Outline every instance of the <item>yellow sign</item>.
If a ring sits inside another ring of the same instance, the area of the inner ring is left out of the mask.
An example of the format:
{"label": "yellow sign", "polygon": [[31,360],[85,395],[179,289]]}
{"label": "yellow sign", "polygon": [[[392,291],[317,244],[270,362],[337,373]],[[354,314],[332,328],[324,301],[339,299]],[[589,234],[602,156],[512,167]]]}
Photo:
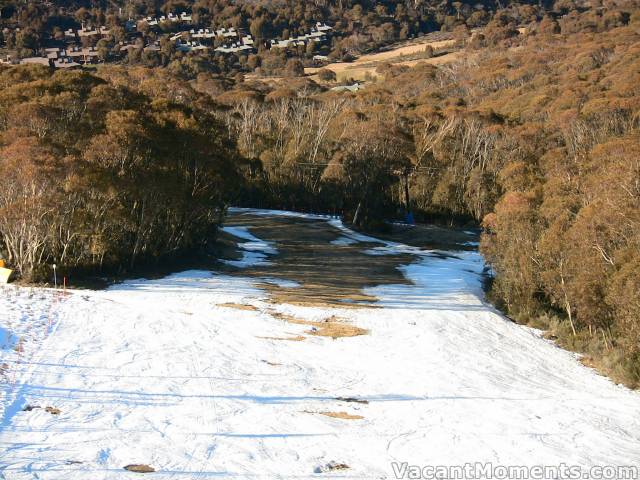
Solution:
{"label": "yellow sign", "polygon": [[0,259],[0,268],[4,268],[5,267],[5,263],[4,260]]}
{"label": "yellow sign", "polygon": [[3,284],[8,283],[10,277],[13,272],[12,270],[2,267],[0,267],[0,284]]}

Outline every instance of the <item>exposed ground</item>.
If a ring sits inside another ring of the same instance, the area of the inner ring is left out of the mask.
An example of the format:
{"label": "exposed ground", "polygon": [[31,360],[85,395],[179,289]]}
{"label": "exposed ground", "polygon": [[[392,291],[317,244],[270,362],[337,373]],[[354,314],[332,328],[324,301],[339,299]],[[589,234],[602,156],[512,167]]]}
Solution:
{"label": "exposed ground", "polygon": [[[191,270],[155,279],[129,280],[104,290],[58,291],[10,287],[0,288],[0,480],[128,480],[142,477],[186,479],[207,478],[395,478],[392,462],[420,465],[463,465],[468,462],[532,466],[569,464],[586,470],[595,465],[637,465],[640,448],[640,396],[601,377],[533,330],[514,324],[483,302],[481,283],[484,264],[477,252],[460,249],[475,238],[471,233],[397,227],[393,238],[403,235],[417,246],[371,238],[347,229],[337,220],[266,211],[234,211],[222,236],[226,258],[219,270]],[[437,253],[422,248],[436,243],[457,250]]]}
{"label": "exposed ground", "polygon": [[[376,70],[380,65],[388,63],[396,65],[414,66],[421,61],[434,65],[442,65],[459,60],[462,52],[455,50],[455,43],[450,32],[435,32],[426,36],[390,46],[382,51],[363,55],[357,58],[352,62],[334,62],[321,67],[310,67],[305,69],[305,74],[313,80],[323,83],[316,74],[321,70],[326,69],[335,71],[338,83],[350,80],[367,81],[378,76]],[[283,77],[260,77],[253,74],[246,74],[246,80],[265,82],[275,84],[279,84],[289,81]],[[428,58],[424,53],[428,44],[434,49],[434,57]]]}
{"label": "exposed ground", "polygon": [[[241,269],[228,268],[230,274],[270,279],[276,282],[263,282],[260,286],[268,291],[273,302],[306,305],[325,306],[329,305],[340,306],[376,303],[376,298],[364,293],[363,289],[379,285],[402,284],[410,283],[396,267],[414,260],[413,255],[403,254],[380,256],[374,263],[364,250],[380,245],[375,242],[355,242],[351,244],[336,241],[345,236],[342,232],[328,224],[325,220],[295,217],[280,218],[232,212],[225,224],[230,227],[245,227],[258,238],[277,244],[278,254],[272,257],[269,264],[254,265]],[[237,251],[227,250],[228,258],[237,259]]]}
{"label": "exposed ground", "polygon": [[[327,69],[335,72],[338,81],[353,80],[366,80],[379,76],[376,72],[377,67],[386,63],[398,65],[414,66],[421,61],[434,65],[440,65],[452,62],[460,58],[460,51],[453,51],[456,41],[448,34],[443,35],[441,31],[418,39],[396,45],[384,51],[362,55],[352,62],[335,62],[320,68],[305,68],[305,73],[315,79],[318,71],[322,69]],[[436,55],[430,58],[424,56],[425,49],[428,45],[432,47]]]}
{"label": "exposed ground", "polygon": [[421,249],[436,250],[443,252],[447,252],[461,250],[477,250],[480,231],[471,227],[467,228],[447,228],[435,225],[409,225],[398,223],[390,224],[391,230],[389,233],[376,233],[376,237],[387,240],[417,247]]}
{"label": "exposed ground", "polygon": [[312,79],[316,79],[318,71],[324,68],[336,72],[336,81],[341,82],[347,81],[351,79],[357,81],[366,81],[380,76],[376,71],[379,66],[386,63],[411,67],[415,66],[421,62],[433,65],[442,65],[453,62],[461,58],[461,53],[458,51],[453,51],[428,58],[422,58],[406,59],[402,56],[394,57],[390,57],[385,61],[380,60],[374,61],[369,59],[367,55],[359,58],[353,62],[338,62],[329,64],[322,68],[309,68],[305,69],[305,73],[311,76]]}

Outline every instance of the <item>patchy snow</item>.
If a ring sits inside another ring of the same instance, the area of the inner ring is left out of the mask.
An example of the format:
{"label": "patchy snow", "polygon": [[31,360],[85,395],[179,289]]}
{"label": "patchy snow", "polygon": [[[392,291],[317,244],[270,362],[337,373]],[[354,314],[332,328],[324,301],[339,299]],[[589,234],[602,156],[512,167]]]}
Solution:
{"label": "patchy snow", "polygon": [[388,244],[389,242],[356,232],[352,230],[345,226],[340,219],[331,219],[327,221],[330,225],[341,231],[345,238],[351,240],[352,242],[373,243],[379,243]]}
{"label": "patchy snow", "polygon": [[241,208],[242,207],[232,207],[227,210],[231,213],[246,213],[259,216],[275,216],[286,217],[303,218],[320,220],[339,219],[339,217],[335,216],[320,214],[303,213],[299,212],[281,210],[269,209]]}
{"label": "patchy snow", "polygon": [[240,268],[244,268],[252,266],[268,265],[272,262],[267,261],[268,256],[277,254],[277,251],[271,242],[264,241],[257,238],[248,231],[248,227],[237,226],[235,227],[224,227],[220,230],[246,241],[238,243],[238,247],[243,250],[243,258],[240,260],[222,260],[223,263]]}
{"label": "patchy snow", "polygon": [[261,277],[261,282],[275,285],[282,288],[298,288],[302,285],[295,281],[269,277]]}
{"label": "patchy snow", "polygon": [[[310,307],[269,303],[266,293],[254,285],[265,279],[240,278],[192,270],[156,280],[132,280],[103,291],[73,291],[63,298],[47,290],[3,289],[0,295],[0,327],[16,338],[31,335],[21,359],[11,347],[0,352],[16,382],[3,383],[1,403],[5,411],[0,426],[0,479],[130,479],[141,475],[122,470],[128,464],[150,464],[157,472],[150,477],[185,479],[222,477],[245,478],[394,478],[392,461],[421,465],[457,465],[477,461],[503,465],[637,465],[640,448],[640,396],[607,380],[581,365],[573,355],[542,339],[537,331],[513,324],[484,302],[479,284],[483,261],[476,252],[458,252],[450,258],[422,251],[414,263],[400,267],[414,285],[389,285],[366,289],[378,297],[381,308],[367,309]],[[283,322],[278,312],[317,322],[333,314],[370,331],[369,335],[335,340],[307,335],[308,326]],[[263,254],[274,246],[236,230],[242,239],[264,245],[253,251]],[[327,417],[318,412],[344,412],[364,418],[352,420]],[[255,309],[240,310],[220,306],[229,303],[252,305]],[[275,339],[299,335],[307,337],[299,343]],[[382,251],[402,250],[401,246],[383,242]],[[45,411],[46,406],[60,409],[58,416]],[[42,407],[22,412],[25,406]],[[351,397],[368,403],[345,401]]]}
{"label": "patchy snow", "polygon": [[422,310],[426,308],[433,309],[446,306],[449,301],[452,305],[464,304],[471,308],[488,309],[482,300],[483,296],[480,279],[484,272],[484,263],[481,256],[476,252],[462,252],[449,255],[423,253],[419,260],[411,264],[399,267],[405,277],[412,281],[413,285],[387,285],[364,289],[365,294],[376,296],[379,300],[378,305],[388,308],[415,309]]}
{"label": "patchy snow", "polygon": [[241,243],[240,242],[240,247],[246,250],[263,252],[266,254],[273,255],[277,254],[277,250],[273,246],[271,242],[260,240],[248,231],[248,227],[239,226],[229,227],[226,226],[221,228],[223,231],[246,241]]}
{"label": "patchy snow", "polygon": [[340,237],[330,242],[330,244],[338,246],[347,246],[352,245],[358,243],[358,241],[352,238],[346,237]]}
{"label": "patchy snow", "polygon": [[476,247],[476,248],[480,246],[480,242],[476,241],[468,241],[460,244],[461,246],[468,247]]}

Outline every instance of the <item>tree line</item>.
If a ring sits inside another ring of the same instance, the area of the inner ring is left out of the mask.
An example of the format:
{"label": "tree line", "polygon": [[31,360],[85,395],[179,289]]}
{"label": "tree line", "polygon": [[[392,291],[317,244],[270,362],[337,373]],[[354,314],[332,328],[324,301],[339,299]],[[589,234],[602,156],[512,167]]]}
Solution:
{"label": "tree line", "polygon": [[236,151],[224,128],[205,108],[194,108],[157,95],[153,97],[119,83],[116,77],[127,75],[112,73],[109,80],[84,72],[52,72],[42,67],[0,68],[0,71],[0,232],[3,256],[24,280],[47,279],[53,262],[65,269],[94,270],[102,268],[131,269],[140,263],[206,247],[215,237],[215,232],[232,193],[241,179]]}

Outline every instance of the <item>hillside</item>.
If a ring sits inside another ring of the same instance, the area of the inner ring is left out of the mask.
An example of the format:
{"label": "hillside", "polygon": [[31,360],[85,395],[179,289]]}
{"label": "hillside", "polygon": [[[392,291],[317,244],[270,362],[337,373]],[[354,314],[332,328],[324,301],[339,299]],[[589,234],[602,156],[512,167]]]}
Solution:
{"label": "hillside", "polygon": [[[632,466],[639,447],[638,394],[615,385],[581,365],[574,356],[541,338],[540,332],[515,325],[482,301],[480,282],[483,262],[476,252],[435,252],[377,240],[350,231],[338,221],[293,213],[254,211],[231,213],[224,230],[238,243],[243,262],[216,272],[191,270],[156,280],[131,280],[102,291],[41,292],[35,299],[22,290],[4,289],[0,302],[16,330],[40,320],[38,340],[24,343],[23,354],[11,356],[9,373],[15,377],[10,389],[4,384],[1,445],[6,446],[0,461],[1,475],[8,479],[135,479],[141,474],[124,471],[126,466],[137,465],[154,469],[150,477],[392,478],[407,465],[459,465],[478,462],[501,466],[568,466],[586,474],[596,465]],[[351,276],[357,263],[367,300],[354,304],[348,291],[333,290],[332,304],[317,303],[316,284],[332,285]],[[317,259],[317,249],[350,263],[330,274],[319,274],[314,266],[291,261],[291,253]],[[392,265],[402,261],[405,281],[387,276],[388,285],[376,285],[378,278],[385,278],[374,259]],[[282,301],[279,290],[300,291],[295,302]],[[295,240],[282,235],[282,229],[296,232]]]}
{"label": "hillside", "polygon": [[[477,461],[499,466],[551,466],[548,478],[568,477],[556,471],[563,464],[602,479],[602,466],[637,468],[640,372],[640,4],[638,0],[520,2],[334,1],[135,0],[124,2],[0,2],[0,261],[11,270],[11,284],[0,288],[0,479],[119,479],[139,476],[273,478],[341,477],[366,478],[420,477],[409,466],[460,465]],[[611,478],[629,478],[629,471],[615,470]]]}

